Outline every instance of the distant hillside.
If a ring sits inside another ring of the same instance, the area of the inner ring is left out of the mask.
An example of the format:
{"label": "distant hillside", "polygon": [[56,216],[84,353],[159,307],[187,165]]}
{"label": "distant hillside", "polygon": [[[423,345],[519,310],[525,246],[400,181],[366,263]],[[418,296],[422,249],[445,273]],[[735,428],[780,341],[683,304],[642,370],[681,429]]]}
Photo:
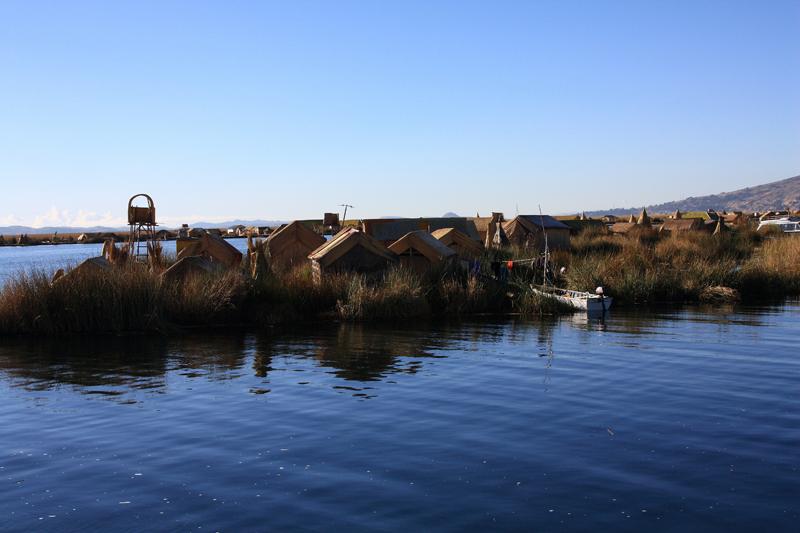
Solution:
{"label": "distant hillside", "polygon": [[[670,202],[654,205],[646,206],[647,211],[653,213],[670,213],[676,210],[685,211],[699,211],[708,209],[746,212],[788,209],[795,211],[800,210],[800,175],[786,179],[766,184],[718,194],[698,197],[690,197],[683,200]],[[640,206],[628,208],[617,208],[604,211],[587,212],[587,215],[599,215],[603,214],[626,215],[632,213],[637,213],[641,210]]]}

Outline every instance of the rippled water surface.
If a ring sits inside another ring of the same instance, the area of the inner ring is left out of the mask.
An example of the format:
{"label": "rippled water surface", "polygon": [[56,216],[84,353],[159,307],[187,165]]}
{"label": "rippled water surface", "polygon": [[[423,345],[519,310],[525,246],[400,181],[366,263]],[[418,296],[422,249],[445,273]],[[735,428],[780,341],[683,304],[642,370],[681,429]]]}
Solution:
{"label": "rippled water surface", "polygon": [[791,304],[779,308],[700,310],[612,314],[603,325],[576,316],[545,323],[516,322],[420,325],[389,327],[338,325],[268,333],[196,334],[179,338],[96,338],[66,341],[0,340],[0,530],[213,530],[296,529],[473,530],[484,529],[654,531],[796,531],[800,504],[800,352],[797,348],[800,306]]}

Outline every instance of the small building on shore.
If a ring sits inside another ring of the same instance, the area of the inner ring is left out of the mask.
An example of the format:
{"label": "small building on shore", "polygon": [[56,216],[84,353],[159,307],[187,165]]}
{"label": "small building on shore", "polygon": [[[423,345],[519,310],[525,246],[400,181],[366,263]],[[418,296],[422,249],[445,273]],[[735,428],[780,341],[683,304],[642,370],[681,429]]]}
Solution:
{"label": "small building on shore", "polygon": [[397,256],[385,247],[381,242],[364,232],[354,228],[345,228],[330,240],[312,252],[308,257],[312,263],[313,275],[317,281],[326,273],[347,271],[368,274],[374,274],[379,273],[398,262]]}
{"label": "small building on shore", "polygon": [[293,221],[270,235],[267,240],[267,245],[272,265],[281,268],[290,268],[307,262],[309,254],[326,243],[325,238],[315,232],[306,225],[298,221]]}
{"label": "small building on shore", "polygon": [[433,218],[406,218],[366,219],[362,221],[362,228],[365,233],[379,241],[387,247],[409,232],[423,230],[431,233],[440,229],[455,228],[469,237],[477,241],[482,241],[472,220],[464,217],[437,217]]}
{"label": "small building on shore", "polygon": [[441,243],[454,251],[462,258],[476,258],[482,255],[484,248],[480,242],[471,238],[457,229],[452,228],[444,228],[433,231],[431,235]]}
{"label": "small building on shore", "polygon": [[659,233],[669,234],[673,234],[690,232],[703,231],[705,228],[705,223],[700,218],[684,218],[678,217],[665,220],[659,229]]}
{"label": "small building on shore", "polygon": [[502,224],[511,245],[525,248],[543,250],[545,245],[544,237],[546,233],[548,247],[552,249],[565,249],[569,247],[571,230],[568,226],[552,217],[547,215],[519,215]]}
{"label": "small building on shore", "polygon": [[196,238],[181,239],[176,242],[176,250],[180,244],[180,248],[176,258],[181,259],[185,257],[201,256],[230,268],[238,266],[242,260],[242,253],[223,238],[210,233],[203,233],[200,237]]}
{"label": "small building on shore", "polygon": [[425,230],[417,230],[408,233],[393,243],[388,249],[398,256],[400,264],[418,273],[427,271],[434,267],[452,265],[457,257],[457,253],[442,243]]}
{"label": "small building on shore", "polygon": [[609,228],[610,233],[616,235],[628,235],[642,228],[635,222],[628,222],[617,222],[611,225]]}
{"label": "small building on shore", "polygon": [[604,230],[606,229],[606,223],[600,219],[592,219],[583,214],[576,216],[558,216],[552,217],[570,228],[570,235],[574,236],[582,232],[587,229]]}
{"label": "small building on shore", "polygon": [[247,230],[246,226],[240,224],[229,227],[226,232],[228,236],[233,237],[241,237],[246,236]]}

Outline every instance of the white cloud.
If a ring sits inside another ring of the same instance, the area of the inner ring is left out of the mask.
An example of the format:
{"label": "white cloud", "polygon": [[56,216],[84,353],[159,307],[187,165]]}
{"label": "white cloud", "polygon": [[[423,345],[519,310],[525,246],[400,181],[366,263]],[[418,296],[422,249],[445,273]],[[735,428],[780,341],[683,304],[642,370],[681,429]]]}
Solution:
{"label": "white cloud", "polygon": [[17,225],[21,224],[20,219],[13,214],[9,214],[2,217],[0,217],[0,225],[7,226]]}
{"label": "white cloud", "polygon": [[33,221],[32,226],[36,227],[51,226],[66,226],[79,227],[102,226],[109,226],[113,227],[126,225],[126,220],[120,217],[113,216],[110,212],[100,213],[93,211],[78,210],[77,212],[65,209],[59,209],[53,206],[46,213],[36,216]]}

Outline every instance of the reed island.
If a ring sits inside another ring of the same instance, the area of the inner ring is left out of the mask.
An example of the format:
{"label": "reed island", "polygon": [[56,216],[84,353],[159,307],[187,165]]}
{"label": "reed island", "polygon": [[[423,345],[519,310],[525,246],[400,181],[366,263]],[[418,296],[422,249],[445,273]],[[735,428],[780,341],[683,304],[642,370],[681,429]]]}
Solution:
{"label": "reed island", "polygon": [[497,213],[483,219],[381,219],[336,225],[327,237],[316,225],[297,221],[272,230],[267,238],[250,236],[244,254],[215,233],[206,231],[180,237],[177,256],[164,255],[158,243],[140,232],[136,240],[120,246],[108,239],[102,256],[57,272],[21,272],[5,283],[0,292],[0,334],[55,335],[102,333],[164,333],[191,327],[262,327],[305,322],[428,319],[510,314],[538,316],[569,311],[531,288],[547,283],[575,291],[592,291],[600,285],[618,306],[666,303],[706,302],[718,305],[776,299],[800,294],[800,237],[771,228],[760,231],[747,219],[727,224],[722,215],[712,223],[677,216],[660,220],[646,216],[620,222],[578,217],[557,219],[540,215],[507,219]]}

